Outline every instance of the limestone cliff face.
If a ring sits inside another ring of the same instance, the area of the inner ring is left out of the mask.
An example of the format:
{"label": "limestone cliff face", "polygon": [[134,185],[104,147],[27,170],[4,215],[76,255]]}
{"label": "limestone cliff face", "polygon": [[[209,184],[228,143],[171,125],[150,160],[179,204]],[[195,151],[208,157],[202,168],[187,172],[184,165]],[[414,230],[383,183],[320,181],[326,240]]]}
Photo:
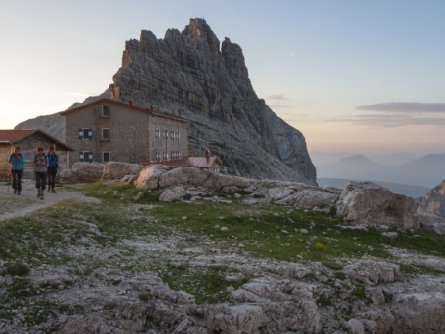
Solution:
{"label": "limestone cliff face", "polygon": [[122,66],[113,77],[113,90],[117,98],[144,106],[153,105],[161,110],[190,120],[189,133],[189,154],[202,155],[208,146],[213,153],[221,157],[229,172],[250,177],[302,181],[313,184],[316,182],[316,170],[309,157],[303,135],[280,119],[256,94],[251,84],[241,48],[226,38],[222,45],[204,19],[192,19],[182,32],[172,29],[166,32],[164,39],[158,39],[151,31],[141,31],[140,40],[127,40],[122,59]]}

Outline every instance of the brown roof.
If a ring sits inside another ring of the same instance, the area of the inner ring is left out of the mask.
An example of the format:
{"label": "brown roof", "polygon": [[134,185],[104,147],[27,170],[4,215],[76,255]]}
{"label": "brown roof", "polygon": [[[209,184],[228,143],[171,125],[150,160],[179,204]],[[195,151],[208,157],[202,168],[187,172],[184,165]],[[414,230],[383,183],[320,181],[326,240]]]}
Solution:
{"label": "brown roof", "polygon": [[15,143],[33,134],[36,130],[30,129],[26,129],[24,130],[0,130],[0,143]]}
{"label": "brown roof", "polygon": [[123,106],[135,110],[151,114],[155,116],[167,118],[175,120],[186,123],[188,123],[188,121],[184,119],[178,117],[156,112],[153,107],[151,108],[146,108],[121,101],[108,98],[103,98],[98,100],[72,108],[66,110],[60,113],[62,115],[66,115],[84,108],[88,106],[89,107],[96,105],[99,105],[105,103],[109,104],[113,104]]}
{"label": "brown roof", "polygon": [[51,136],[45,132],[39,129],[23,129],[19,130],[0,130],[0,143],[15,144],[28,137],[35,133],[39,133],[46,137],[50,140],[57,144],[58,150],[65,151],[75,151],[70,147],[66,145],[66,144],[55,138]]}

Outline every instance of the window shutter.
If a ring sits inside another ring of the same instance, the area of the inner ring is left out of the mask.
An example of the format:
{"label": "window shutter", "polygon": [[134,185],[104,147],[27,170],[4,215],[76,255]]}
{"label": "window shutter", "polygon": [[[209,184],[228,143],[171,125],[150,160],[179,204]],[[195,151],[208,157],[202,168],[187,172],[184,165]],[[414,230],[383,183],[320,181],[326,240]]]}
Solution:
{"label": "window shutter", "polygon": [[89,157],[89,162],[93,162],[93,153],[91,152],[89,152],[88,159]]}
{"label": "window shutter", "polygon": [[83,130],[81,127],[78,131],[79,139],[83,139]]}
{"label": "window shutter", "polygon": [[83,157],[83,152],[80,152],[79,159],[80,162],[84,162]]}
{"label": "window shutter", "polygon": [[92,129],[88,129],[88,138],[91,140],[93,136],[93,134]]}

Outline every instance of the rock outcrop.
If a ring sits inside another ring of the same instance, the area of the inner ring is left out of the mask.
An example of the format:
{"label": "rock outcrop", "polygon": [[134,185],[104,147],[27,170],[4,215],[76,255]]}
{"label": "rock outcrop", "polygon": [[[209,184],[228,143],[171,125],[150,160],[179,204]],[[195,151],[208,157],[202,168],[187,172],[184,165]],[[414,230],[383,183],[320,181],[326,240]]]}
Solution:
{"label": "rock outcrop", "polygon": [[422,228],[426,230],[432,231],[437,234],[445,235],[445,179],[440,184],[435,187],[424,196],[418,200],[419,205],[418,210],[418,214],[420,215],[422,222]]}
{"label": "rock outcrop", "polygon": [[102,178],[103,173],[105,164],[99,163],[88,163],[80,162],[74,164],[70,169],[66,169],[62,170],[59,176],[59,180],[64,183],[92,182],[96,181]]}
{"label": "rock outcrop", "polygon": [[420,227],[420,220],[416,213],[417,211],[417,204],[414,199],[403,195],[393,193],[386,189],[371,182],[350,182],[344,189],[337,204],[337,214],[354,223],[370,225],[383,225],[414,229]]}
{"label": "rock outcrop", "polygon": [[445,179],[440,184],[435,187],[419,200],[419,208],[418,213],[425,215],[430,215],[445,218]]}

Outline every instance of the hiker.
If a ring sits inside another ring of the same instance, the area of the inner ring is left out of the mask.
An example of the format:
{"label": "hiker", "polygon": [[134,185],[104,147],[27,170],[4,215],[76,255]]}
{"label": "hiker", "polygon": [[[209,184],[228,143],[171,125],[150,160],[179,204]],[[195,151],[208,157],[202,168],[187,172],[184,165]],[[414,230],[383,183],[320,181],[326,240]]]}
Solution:
{"label": "hiker", "polygon": [[48,185],[48,191],[55,193],[55,189],[56,177],[59,167],[58,162],[59,162],[58,155],[56,154],[54,146],[51,146],[47,155],[48,165],[47,169]]}
{"label": "hiker", "polygon": [[20,195],[22,190],[22,180],[24,165],[24,158],[22,154],[20,152],[20,147],[16,146],[13,153],[9,156],[8,162],[10,165],[12,178],[13,180],[12,186],[14,191],[14,194],[16,194]]}
{"label": "hiker", "polygon": [[46,154],[43,152],[43,148],[39,147],[36,154],[34,158],[34,167],[36,179],[36,185],[37,191],[38,189],[37,196],[41,199],[45,198],[44,197],[44,193],[46,182],[47,167],[48,163]]}

